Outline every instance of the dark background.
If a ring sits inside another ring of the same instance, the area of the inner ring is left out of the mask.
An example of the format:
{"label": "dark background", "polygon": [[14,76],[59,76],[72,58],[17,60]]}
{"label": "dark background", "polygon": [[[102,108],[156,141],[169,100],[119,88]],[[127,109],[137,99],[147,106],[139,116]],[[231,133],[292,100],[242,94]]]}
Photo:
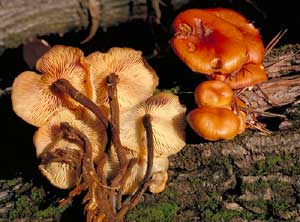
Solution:
{"label": "dark background", "polygon": [[[157,25],[152,22],[154,13],[150,11],[150,16],[147,21],[141,20],[137,20],[114,27],[109,28],[106,32],[98,30],[97,34],[91,41],[84,45],[78,44],[87,34],[89,30],[84,30],[77,32],[71,32],[61,37],[55,34],[41,37],[50,43],[50,45],[61,44],[69,45],[79,47],[87,54],[97,50],[104,51],[115,46],[122,46],[131,47],[142,51],[150,64],[156,71],[160,79],[159,89],[165,89],[178,86],[182,92],[192,92],[195,86],[204,78],[191,72],[173,53],[168,45],[168,41],[172,35],[171,23],[175,16],[181,11],[188,8],[226,7],[234,9],[240,12],[250,21],[254,22],[254,25],[260,29],[264,43],[266,44],[280,31],[284,29],[288,29],[287,33],[281,40],[277,46],[289,44],[299,43],[300,31],[300,15],[296,0],[275,1],[259,0],[254,1],[238,0],[225,1],[219,0],[194,0],[177,11],[173,11],[171,7],[162,7],[162,25]],[[11,106],[10,95],[3,95],[0,99],[0,147],[1,151],[0,158],[0,179],[8,179],[13,178],[19,175],[28,180],[33,180],[34,183],[44,185],[49,192],[58,192],[40,174],[37,168],[38,162],[32,141],[32,137],[36,129],[25,122],[14,114]],[[14,49],[7,49],[0,58],[0,88],[3,89],[12,85],[13,79],[21,72],[29,69],[23,60],[22,53],[22,45],[18,48]],[[194,107],[193,97],[192,94],[184,94],[179,95],[182,102],[187,106],[188,110]],[[194,133],[187,127],[187,143],[196,143],[201,141],[200,137],[195,137]],[[158,51],[158,56],[153,56],[152,52],[156,48]]]}

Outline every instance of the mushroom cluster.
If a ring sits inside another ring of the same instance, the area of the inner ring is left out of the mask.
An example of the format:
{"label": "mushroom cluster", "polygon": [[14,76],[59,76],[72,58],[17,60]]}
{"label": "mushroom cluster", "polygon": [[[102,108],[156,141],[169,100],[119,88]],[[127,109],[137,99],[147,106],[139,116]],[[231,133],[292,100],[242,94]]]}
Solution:
{"label": "mushroom cluster", "polygon": [[155,89],[158,84],[158,78],[155,72],[142,56],[142,52],[127,48],[111,48],[107,53],[95,52],[85,57],[80,49],[59,45],[53,47],[37,61],[36,68],[39,73],[28,71],[21,73],[14,81],[12,88],[12,103],[15,113],[24,120],[38,128],[33,139],[37,155],[41,160],[39,168],[44,176],[55,186],[62,189],[75,188],[64,202],[69,202],[70,198],[84,190],[88,190],[85,197],[87,221],[122,221],[126,212],[136,205],[143,192],[147,189],[154,193],[158,193],[164,190],[168,176],[168,156],[178,152],[185,146],[185,114],[186,108],[180,104],[178,97],[170,93],[160,93],[153,95]]}
{"label": "mushroom cluster", "polygon": [[267,74],[263,65],[263,60],[265,53],[265,49],[259,31],[240,14],[230,9],[222,8],[214,8],[212,9],[191,9],[181,12],[174,20],[173,25],[175,32],[174,36],[171,40],[171,45],[176,55],[193,71],[207,76],[210,81],[202,83],[196,88],[195,95],[196,102],[199,107],[189,113],[187,117],[188,123],[199,135],[208,140],[231,139],[236,135],[242,133],[246,127],[246,113],[241,111],[240,109],[246,110],[246,105],[242,102],[238,96],[240,92],[246,88],[259,84],[267,79]]}

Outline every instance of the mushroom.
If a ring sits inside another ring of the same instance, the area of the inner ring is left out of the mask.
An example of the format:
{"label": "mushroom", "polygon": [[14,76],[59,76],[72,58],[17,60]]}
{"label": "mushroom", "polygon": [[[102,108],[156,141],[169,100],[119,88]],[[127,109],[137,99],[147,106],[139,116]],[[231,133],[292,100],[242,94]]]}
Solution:
{"label": "mushroom", "polygon": [[[133,194],[138,188],[140,184],[143,180],[146,172],[147,164],[147,160],[146,149],[142,148],[138,152],[126,149],[126,154],[131,163],[130,167],[128,169],[128,177],[124,177],[125,180],[123,181],[121,189],[123,194]],[[165,156],[155,156],[153,159],[153,166],[151,171],[152,179],[149,188],[150,192],[154,193],[158,193],[163,191],[165,187],[168,177],[167,171],[169,164],[168,158]],[[111,146],[109,155],[109,159],[105,166],[105,171],[108,178],[112,178],[116,173],[118,169],[118,165],[119,163],[114,146]]]}
{"label": "mushroom", "polygon": [[90,98],[94,96],[90,84],[88,67],[84,60],[83,53],[80,49],[76,48],[59,45],[52,48],[47,52],[37,61],[36,68],[41,74],[35,73],[37,72],[26,71],[20,74],[14,81],[12,88],[12,103],[15,113],[27,122],[38,127],[43,125],[52,114],[55,111],[62,107],[68,107],[73,109],[79,105],[77,102],[62,94],[55,93],[50,89],[52,84],[59,79],[66,79],[78,90]]}
{"label": "mushroom", "polygon": [[196,103],[199,106],[208,106],[221,107],[227,105],[228,105],[232,102],[233,98],[233,92],[230,86],[226,83],[222,81],[215,80],[211,80],[209,81],[205,81],[199,84],[196,89],[194,94]]}
{"label": "mushroom", "polygon": [[87,62],[90,66],[90,71],[94,89],[96,93],[96,104],[105,111],[108,112],[109,107],[109,103],[106,80],[109,75],[113,73],[118,76],[117,93],[118,91],[118,101],[120,106],[120,110],[123,111],[132,107],[152,96],[155,89],[158,83],[158,78],[154,70],[150,67],[142,56],[142,52],[129,48],[121,48],[115,47],[110,49],[107,53],[95,52],[89,55],[86,59]]}
{"label": "mushroom", "polygon": [[107,141],[106,130],[101,122],[84,109],[80,108],[72,111],[66,108],[62,108],[56,111],[44,124],[43,126],[38,129],[34,135],[33,141],[36,149],[37,156],[42,158],[42,163],[38,166],[44,176],[55,186],[62,189],[66,189],[75,185],[78,179],[77,168],[81,168],[80,161],[67,161],[67,158],[63,158],[61,162],[52,161],[43,159],[43,157],[47,157],[48,152],[55,153],[80,153],[82,144],[77,141],[73,141],[60,135],[62,131],[59,125],[63,122],[67,122],[73,127],[79,129],[84,132],[89,139],[92,145],[92,152],[93,160],[97,161],[100,156],[104,151]]}
{"label": "mushroom", "polygon": [[214,75],[215,79],[224,81],[225,82],[230,85],[231,89],[239,89],[255,85],[267,80],[268,78],[267,74],[263,65],[260,65],[252,63],[246,63],[237,73],[230,75]]}
{"label": "mushroom", "polygon": [[179,14],[175,19],[173,23],[175,34],[171,41],[172,48],[180,59],[195,72],[205,73],[209,75],[216,72],[224,74],[233,72],[241,67],[248,60],[247,51],[247,45],[246,47],[244,36],[240,30],[233,25],[207,11],[199,9],[189,9]]}
{"label": "mushroom", "polygon": [[160,93],[152,97],[128,111],[121,114],[120,119],[120,138],[123,145],[129,149],[138,152],[142,148],[146,148],[146,133],[142,123],[142,119],[145,114],[149,114],[151,117],[151,122],[153,131],[154,151],[154,156],[168,156],[178,152],[185,146],[185,135],[184,131],[185,125],[185,114],[186,108],[181,105],[177,96],[170,93]]}
{"label": "mushroom", "polygon": [[209,12],[222,19],[230,23],[236,27],[243,33],[245,41],[245,43],[247,47],[247,53],[249,57],[247,63],[250,62],[257,64],[262,64],[264,58],[265,50],[263,42],[258,29],[255,28],[253,24],[248,22],[246,18],[239,13],[233,10],[224,8],[214,8],[210,9],[205,9],[205,11]]}
{"label": "mushroom", "polygon": [[193,110],[188,114],[187,119],[188,123],[195,132],[202,137],[207,140],[213,141],[221,139],[225,139],[226,140],[234,138],[238,132],[240,127],[240,123],[238,119],[234,113],[226,108],[202,106]]}

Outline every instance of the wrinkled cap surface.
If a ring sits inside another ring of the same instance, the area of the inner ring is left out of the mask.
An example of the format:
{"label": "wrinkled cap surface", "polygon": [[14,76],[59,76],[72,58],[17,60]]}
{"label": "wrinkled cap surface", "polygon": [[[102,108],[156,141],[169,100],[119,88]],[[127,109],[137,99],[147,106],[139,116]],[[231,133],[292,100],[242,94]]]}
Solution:
{"label": "wrinkled cap surface", "polygon": [[207,11],[199,9],[189,9],[179,14],[175,19],[173,23],[173,27],[175,31],[175,35],[171,40],[171,44],[174,51],[181,60],[195,72],[198,72],[209,75],[216,72],[221,73],[230,73],[242,66],[248,58],[247,53],[247,47],[245,44],[244,37],[241,31],[233,25]]}

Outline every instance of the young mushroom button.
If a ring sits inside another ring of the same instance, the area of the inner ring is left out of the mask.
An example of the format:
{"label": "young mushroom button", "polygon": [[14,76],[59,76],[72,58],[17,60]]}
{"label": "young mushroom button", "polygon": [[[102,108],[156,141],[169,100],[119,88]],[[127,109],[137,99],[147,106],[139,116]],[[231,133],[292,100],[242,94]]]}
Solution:
{"label": "young mushroom button", "polygon": [[84,61],[83,53],[81,49],[59,45],[53,47],[40,58],[37,62],[36,68],[41,74],[29,71],[21,73],[14,81],[12,88],[12,103],[15,113],[27,122],[36,126],[41,126],[51,116],[53,112],[60,108],[65,107],[74,108],[80,105],[79,104],[65,95],[53,92],[51,89],[53,83],[60,79],[66,79],[79,91],[91,99],[94,96],[90,85],[89,74],[87,65]]}
{"label": "young mushroom button", "polygon": [[204,107],[197,108],[193,110],[188,114],[187,119],[188,123],[195,132],[202,137],[207,140],[213,141],[221,139],[225,139],[225,140],[234,138],[238,134],[240,126],[240,122],[236,116],[232,111],[225,108],[221,108],[202,106]]}
{"label": "young mushroom button", "polygon": [[228,105],[232,102],[233,98],[233,92],[230,86],[226,83],[221,81],[215,80],[211,80],[209,81],[205,81],[199,84],[196,89],[194,94],[196,103],[199,106],[208,106],[221,107],[227,105]]}

